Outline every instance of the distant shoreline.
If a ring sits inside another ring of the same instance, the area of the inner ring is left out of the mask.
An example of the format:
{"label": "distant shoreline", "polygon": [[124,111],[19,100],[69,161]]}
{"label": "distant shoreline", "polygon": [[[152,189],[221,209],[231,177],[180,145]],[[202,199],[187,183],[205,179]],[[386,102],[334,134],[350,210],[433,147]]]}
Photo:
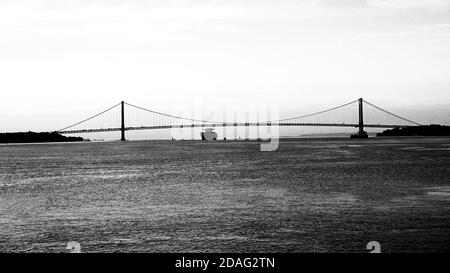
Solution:
{"label": "distant shoreline", "polygon": [[6,144],[37,143],[46,143],[53,142],[51,143],[64,142],[76,142],[87,141],[81,137],[68,137],[64,136],[57,132],[34,132],[30,131],[28,132],[20,132],[4,133],[0,133],[0,143]]}
{"label": "distant shoreline", "polygon": [[[358,141],[384,140],[407,139],[429,139],[450,138],[450,136],[380,136],[376,137],[372,136],[367,139],[361,140],[350,139],[350,137],[332,135],[330,136],[323,135],[319,136],[294,136],[290,137],[288,136],[280,137],[279,140],[280,142],[287,141],[293,141],[297,140],[302,141],[334,141],[332,140],[341,141],[345,140]],[[233,139],[209,141],[204,141],[200,139],[186,139],[182,140],[160,139],[137,139],[133,140],[128,140],[124,142],[188,142],[211,143],[254,143],[269,142],[269,139],[265,140],[249,139],[250,140],[240,139]],[[44,144],[48,145],[57,144],[72,144],[91,143],[89,144],[98,143],[123,143],[119,139],[96,141],[92,141],[88,139],[82,139],[84,140],[72,141],[46,141],[38,142],[40,141],[26,142],[0,142],[0,146],[17,145],[31,145],[35,144],[37,145]]]}
{"label": "distant shoreline", "polygon": [[377,134],[376,137],[401,137],[426,136],[424,137],[431,136],[429,137],[438,136],[444,137],[446,136],[450,136],[450,126],[433,124],[431,125],[426,125],[397,128],[389,129]]}

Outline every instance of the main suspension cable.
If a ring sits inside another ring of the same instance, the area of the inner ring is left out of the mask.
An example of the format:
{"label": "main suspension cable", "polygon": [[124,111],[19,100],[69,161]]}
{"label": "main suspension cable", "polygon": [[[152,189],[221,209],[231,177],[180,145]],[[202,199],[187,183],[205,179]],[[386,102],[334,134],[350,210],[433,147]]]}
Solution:
{"label": "main suspension cable", "polygon": [[85,122],[90,120],[107,112],[120,105],[122,103],[119,103],[115,105],[95,115],[81,121],[66,127],[57,131],[58,132],[63,131],[70,128]]}
{"label": "main suspension cable", "polygon": [[418,123],[402,117],[395,114],[391,112],[381,108],[365,100],[363,100],[364,102],[373,107],[379,110],[396,117],[402,120],[412,123],[416,125],[420,126],[423,124]]}
{"label": "main suspension cable", "polygon": [[136,108],[145,111],[150,112],[156,114],[165,116],[177,119],[181,119],[184,120],[200,122],[205,123],[222,123],[224,122],[211,121],[199,120],[197,119],[187,118],[171,115],[159,112],[151,110],[145,108],[130,104],[125,102],[125,104]]}
{"label": "main suspension cable", "polygon": [[358,101],[359,100],[355,100],[350,102],[349,102],[345,104],[335,107],[325,110],[317,112],[310,114],[300,116],[289,118],[282,119],[274,121],[267,121],[270,122],[275,122],[273,123],[285,121],[302,118],[308,117],[324,113],[341,108],[349,105],[354,103]]}

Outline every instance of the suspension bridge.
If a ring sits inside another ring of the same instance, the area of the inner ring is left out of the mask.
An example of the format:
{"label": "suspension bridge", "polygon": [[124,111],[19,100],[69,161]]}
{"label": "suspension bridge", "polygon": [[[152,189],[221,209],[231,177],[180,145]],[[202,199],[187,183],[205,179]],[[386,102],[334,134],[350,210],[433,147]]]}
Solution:
{"label": "suspension bridge", "polygon": [[202,128],[252,126],[277,126],[281,127],[288,126],[309,126],[332,127],[350,127],[359,128],[354,137],[368,137],[363,128],[392,128],[414,126],[422,125],[414,121],[402,117],[360,98],[356,100],[331,108],[321,111],[305,115],[291,117],[282,119],[261,121],[257,120],[234,121],[218,121],[204,120],[178,116],[151,110],[122,101],[111,107],[90,117],[65,127],[56,131],[61,134],[75,134],[120,131],[122,141],[126,140],[125,131],[140,130],[171,129],[176,128]]}

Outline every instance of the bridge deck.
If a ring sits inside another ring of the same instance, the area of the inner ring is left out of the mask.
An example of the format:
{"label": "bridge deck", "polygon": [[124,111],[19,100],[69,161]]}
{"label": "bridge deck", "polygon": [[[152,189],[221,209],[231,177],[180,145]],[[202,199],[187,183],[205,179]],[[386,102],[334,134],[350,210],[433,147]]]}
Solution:
{"label": "bridge deck", "polygon": [[[286,127],[301,126],[324,127],[352,127],[357,128],[360,124],[333,123],[268,123],[252,122],[244,123],[241,122],[237,123],[213,123],[191,124],[165,125],[146,126],[134,127],[126,127],[125,131],[140,130],[165,129],[192,128],[219,127],[227,127],[250,126],[275,126]],[[92,133],[97,132],[106,132],[121,131],[120,127],[115,128],[105,128],[93,129],[71,130],[67,130],[59,131],[59,133],[64,134]],[[364,127],[373,128],[388,128],[405,127],[409,127],[404,125],[396,125],[374,124],[364,124]]]}

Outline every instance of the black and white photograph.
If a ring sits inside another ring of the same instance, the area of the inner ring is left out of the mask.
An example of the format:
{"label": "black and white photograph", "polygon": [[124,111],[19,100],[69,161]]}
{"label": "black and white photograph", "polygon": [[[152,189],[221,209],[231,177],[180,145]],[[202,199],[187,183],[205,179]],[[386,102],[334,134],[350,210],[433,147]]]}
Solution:
{"label": "black and white photograph", "polygon": [[[0,0],[0,253],[82,253],[119,253],[178,254],[166,268],[188,271],[245,268],[275,270],[282,263],[274,254],[327,253],[383,253],[448,253],[450,249],[450,0],[47,0]],[[187,254],[197,255],[198,259],[190,259]]]}

